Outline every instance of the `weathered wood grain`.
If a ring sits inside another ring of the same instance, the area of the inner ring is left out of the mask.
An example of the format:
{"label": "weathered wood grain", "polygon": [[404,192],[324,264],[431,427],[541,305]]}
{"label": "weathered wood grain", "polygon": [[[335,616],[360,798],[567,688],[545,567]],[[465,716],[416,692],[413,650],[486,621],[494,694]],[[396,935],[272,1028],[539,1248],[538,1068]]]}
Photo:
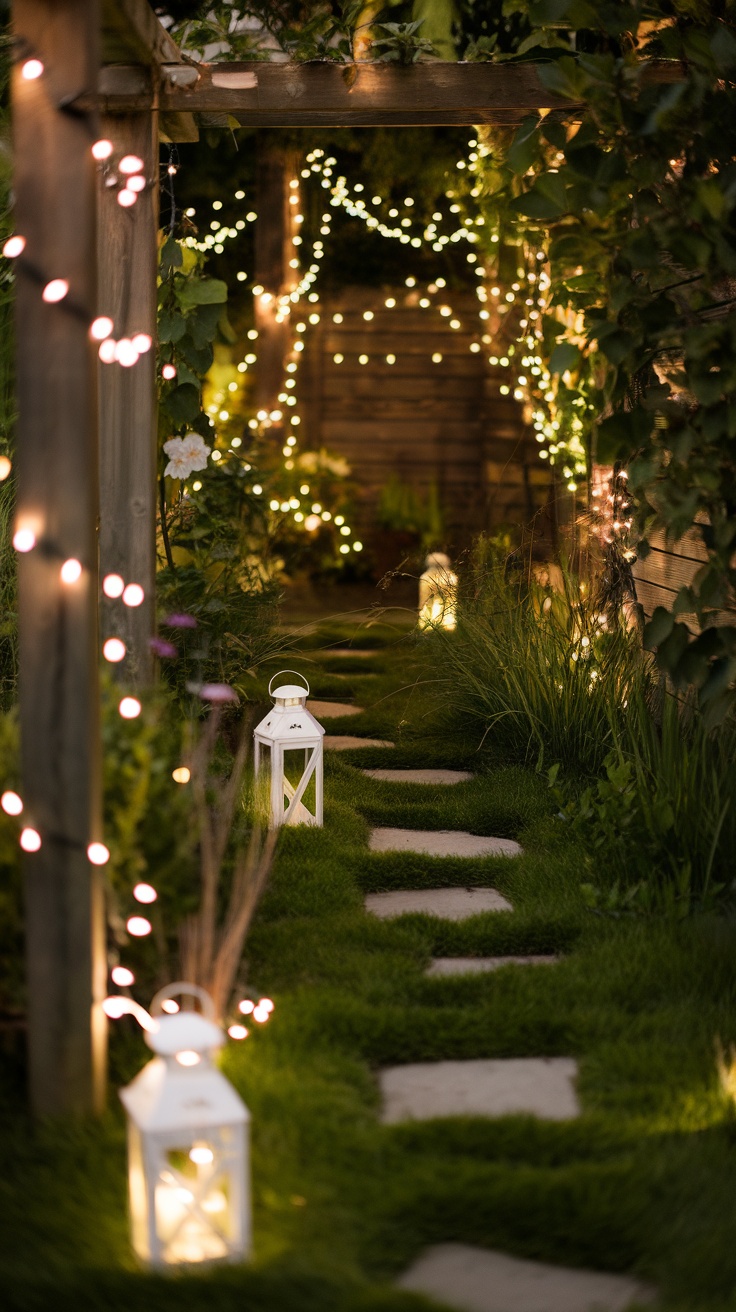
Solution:
{"label": "weathered wood grain", "polygon": [[[105,1019],[100,1005],[106,989],[105,922],[100,871],[87,860],[87,844],[101,835],[97,614],[98,584],[96,527],[98,506],[96,352],[87,332],[96,307],[96,196],[89,126],[80,116],[58,112],[59,101],[95,84],[98,61],[99,8],[97,0],[13,0],[14,35],[43,60],[47,71],[38,81],[24,81],[16,63],[12,78],[16,224],[27,240],[25,256],[16,267],[18,438],[18,523],[35,529],[40,546],[19,559],[20,705],[25,820],[42,834],[42,850],[25,858],[26,922],[30,1094],[36,1114],[82,1113],[101,1106],[104,1094]],[[67,278],[71,292],[61,304],[46,304],[40,296],[44,280]],[[85,567],[77,584],[61,584],[60,564],[73,556]]]}
{"label": "weathered wood grain", "polygon": [[143,332],[151,337],[155,345],[129,369],[116,364],[100,366],[100,574],[118,573],[128,582],[140,583],[146,596],[142,606],[132,608],[103,599],[101,621],[103,637],[120,635],[126,643],[129,654],[119,672],[139,684],[151,681],[154,666],[148,642],[156,629],[155,577],[156,569],[157,458],[157,395],[155,370],[157,322],[158,155],[158,127],[155,113],[103,118],[100,130],[114,142],[119,151],[143,158],[149,187],[129,210],[117,204],[115,189],[99,186],[98,268],[99,276],[98,309],[113,319],[117,338]]}

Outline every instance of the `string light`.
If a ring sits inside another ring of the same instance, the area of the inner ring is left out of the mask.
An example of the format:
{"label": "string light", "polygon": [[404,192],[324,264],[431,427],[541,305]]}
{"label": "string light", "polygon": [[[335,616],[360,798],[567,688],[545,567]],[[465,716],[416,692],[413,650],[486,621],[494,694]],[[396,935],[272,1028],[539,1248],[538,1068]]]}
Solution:
{"label": "string light", "polygon": [[135,937],[144,937],[152,932],[152,927],[150,922],[147,918],[140,916],[132,916],[127,919],[126,926],[128,933]]}
{"label": "string light", "polygon": [[126,654],[126,645],[120,638],[108,638],[103,645],[103,655],[108,662],[117,663],[123,660]]}
{"label": "string light", "polygon": [[108,598],[115,599],[122,596],[125,586],[123,578],[118,574],[112,573],[105,576],[102,583],[102,589],[104,593]]}
{"label": "string light", "polygon": [[137,718],[140,714],[142,709],[140,701],[136,698],[131,696],[127,696],[121,699],[118,708],[120,716],[125,719],[132,719]]}
{"label": "string light", "polygon": [[69,291],[69,284],[67,280],[60,278],[56,278],[47,283],[44,288],[42,294],[42,299],[48,303],[58,303],[66,297]]}
{"label": "string light", "polygon": [[136,885],[133,889],[133,895],[136,900],[143,904],[149,904],[155,902],[158,896],[157,891],[149,883],[141,882]]}
{"label": "string light", "polygon": [[82,566],[79,560],[75,558],[68,558],[62,565],[60,569],[60,577],[62,582],[68,585],[74,584],[80,579],[82,572]]}
{"label": "string light", "polygon": [[37,58],[30,58],[23,63],[21,69],[21,75],[27,81],[35,80],[41,77],[45,71],[43,62]]}
{"label": "string light", "polygon": [[114,149],[113,143],[109,139],[102,138],[93,143],[91,150],[93,157],[100,162],[110,158],[113,153]]}
{"label": "string light", "polygon": [[41,849],[42,843],[41,836],[34,828],[26,827],[21,832],[19,840],[20,846],[25,852],[30,853],[36,852]]}
{"label": "string light", "polygon": [[23,553],[31,552],[36,544],[36,534],[29,528],[20,528],[14,533],[13,540],[13,545],[16,551]]}
{"label": "string light", "polygon": [[110,853],[106,845],[100,842],[91,842],[87,848],[87,855],[90,862],[98,867],[107,864],[110,858]]}
{"label": "string light", "polygon": [[106,316],[100,316],[94,320],[90,326],[90,335],[93,340],[102,341],[110,336],[113,330],[114,325],[112,319]]}
{"label": "string light", "polygon": [[26,246],[26,239],[22,236],[16,234],[7,239],[2,248],[3,254],[6,258],[13,259],[21,255]]}
{"label": "string light", "polygon": [[137,607],[143,603],[145,596],[144,589],[138,583],[131,583],[124,587],[122,594],[122,599],[124,604],[129,607]]}
{"label": "string light", "polygon": [[144,161],[138,155],[130,154],[123,157],[120,161],[118,166],[119,170],[122,174],[129,175],[138,174],[142,172],[144,168]]}
{"label": "string light", "polygon": [[5,813],[11,816],[17,816],[23,813],[23,804],[22,800],[18,794],[11,790],[6,790],[0,798],[0,804]]}
{"label": "string light", "polygon": [[179,784],[185,784],[189,782],[191,778],[191,773],[189,768],[185,766],[175,768],[172,772],[172,777],[175,782]]}
{"label": "string light", "polygon": [[0,456],[0,482],[5,481],[8,477],[12,469],[12,464],[9,458],[3,455],[4,456]]}
{"label": "string light", "polygon": [[135,981],[134,973],[128,968],[121,966],[114,966],[111,972],[111,980],[120,987],[129,987],[133,985]]}

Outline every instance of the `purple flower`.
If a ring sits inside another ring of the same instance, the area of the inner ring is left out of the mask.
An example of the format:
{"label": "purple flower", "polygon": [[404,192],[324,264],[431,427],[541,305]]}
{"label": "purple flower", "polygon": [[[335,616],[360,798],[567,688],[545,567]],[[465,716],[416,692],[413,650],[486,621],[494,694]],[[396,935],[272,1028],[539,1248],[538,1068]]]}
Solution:
{"label": "purple flower", "polygon": [[163,622],[167,627],[187,629],[193,629],[197,627],[197,620],[192,616],[185,613],[173,613],[167,617]]}
{"label": "purple flower", "polygon": [[172,643],[160,638],[154,637],[149,640],[149,647],[154,654],[161,658],[168,657],[176,657],[178,654],[178,650]]}
{"label": "purple flower", "polygon": [[239,700],[238,695],[233,688],[226,684],[219,683],[203,684],[199,690],[199,697],[203,700],[222,703],[227,702],[236,702]]}

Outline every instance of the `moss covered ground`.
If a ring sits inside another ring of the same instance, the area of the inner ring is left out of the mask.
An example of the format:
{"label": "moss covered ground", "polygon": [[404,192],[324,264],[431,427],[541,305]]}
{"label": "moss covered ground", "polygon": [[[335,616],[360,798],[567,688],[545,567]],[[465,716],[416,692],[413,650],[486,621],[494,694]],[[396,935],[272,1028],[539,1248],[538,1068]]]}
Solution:
{"label": "moss covered ground", "polygon": [[[736,1043],[736,926],[726,918],[671,922],[597,916],[585,908],[580,892],[582,857],[555,813],[544,779],[500,759],[491,741],[446,719],[433,680],[433,655],[399,628],[376,625],[352,638],[359,649],[376,648],[375,657],[334,656],[334,644],[349,645],[351,630],[334,625],[298,638],[299,658],[317,696],[358,702],[366,714],[330,724],[330,731],[393,739],[397,747],[328,755],[324,830],[294,829],[284,832],[270,885],[247,944],[249,978],[277,1002],[273,1022],[242,1045],[230,1044],[223,1065],[253,1112],[255,1259],[250,1266],[163,1279],[138,1270],[127,1241],[124,1123],[114,1095],[103,1120],[34,1126],[26,1119],[17,1065],[7,1060],[0,1179],[1,1305],[22,1312],[141,1308],[267,1312],[393,1312],[430,1307],[424,1299],[395,1291],[391,1281],[427,1244],[455,1240],[496,1247],[521,1256],[640,1275],[660,1287],[662,1309],[736,1310],[736,1119],[719,1083],[715,1045]],[[466,1118],[385,1127],[379,1124],[376,1067],[404,1061],[557,1054],[578,1058],[583,1115],[571,1123],[546,1123],[526,1117]],[[491,883],[510,899],[515,910],[451,924],[416,914],[388,923],[365,915],[361,897],[370,890]],[[451,860],[368,852],[370,824],[456,829],[518,838],[525,852],[519,859]],[[424,977],[431,956],[561,953],[559,964],[451,979]],[[387,784],[360,774],[360,764],[470,768],[475,779],[449,788]],[[147,1056],[138,1032],[124,1022],[112,1036],[112,1079],[121,1084]]]}

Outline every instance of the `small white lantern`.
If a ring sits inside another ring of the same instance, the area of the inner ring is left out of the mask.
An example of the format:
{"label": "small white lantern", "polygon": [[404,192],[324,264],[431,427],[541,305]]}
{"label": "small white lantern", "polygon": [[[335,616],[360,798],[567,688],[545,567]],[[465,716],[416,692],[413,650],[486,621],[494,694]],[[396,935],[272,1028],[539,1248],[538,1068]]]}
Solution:
{"label": "small white lantern", "polygon": [[456,629],[457,589],[458,581],[457,576],[452,570],[450,558],[446,554],[439,552],[433,552],[428,555],[425,561],[425,570],[419,581],[419,628],[423,630],[432,629],[440,627],[446,630]]}
{"label": "small white lantern", "polygon": [[[299,674],[291,669],[274,676],[269,684],[269,694],[273,696],[274,706],[254,731],[256,777],[261,772],[266,760],[270,760],[270,826],[305,824],[321,826],[323,822],[323,739],[325,731],[305,706],[310,689],[293,684],[282,684],[272,693],[273,681],[289,674]],[[294,752],[303,753],[303,766],[299,780],[293,785],[287,776],[287,767]],[[312,777],[315,784],[314,814],[309,810],[303,799]]]}
{"label": "small white lantern", "polygon": [[[120,1094],[128,1116],[129,1192],[133,1248],[143,1261],[157,1268],[215,1261],[240,1261],[250,1254],[251,1218],[247,1132],[250,1118],[247,1108],[225,1076],[212,1064],[213,1053],[226,1042],[223,1032],[214,1021],[214,1007],[208,994],[197,986],[177,982],[157,994],[150,1007],[157,1023],[146,1032],[146,1041],[157,1055]],[[175,1002],[166,1003],[176,994],[189,994],[200,998],[207,1015],[179,1009]]]}

